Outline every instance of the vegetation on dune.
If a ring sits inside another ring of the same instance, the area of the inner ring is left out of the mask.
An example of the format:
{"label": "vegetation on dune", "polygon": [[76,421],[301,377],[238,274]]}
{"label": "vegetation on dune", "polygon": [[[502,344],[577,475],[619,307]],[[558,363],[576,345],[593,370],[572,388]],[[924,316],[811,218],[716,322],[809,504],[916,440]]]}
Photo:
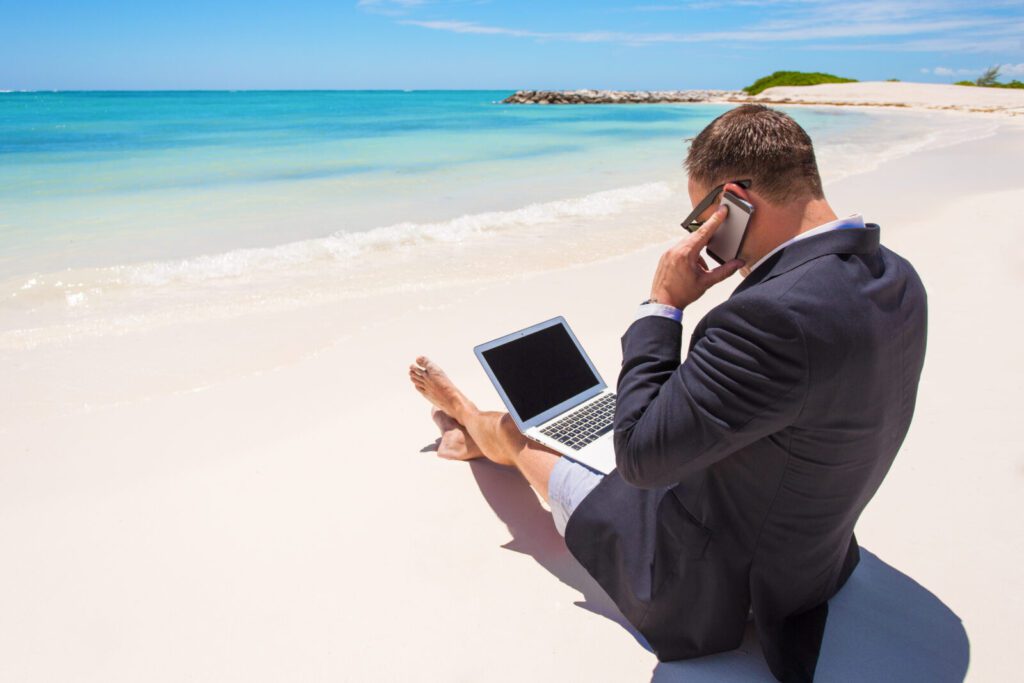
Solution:
{"label": "vegetation on dune", "polygon": [[[1018,89],[1024,89],[1024,82],[1015,79],[1007,83],[994,83],[990,85],[979,87],[1009,88]],[[977,83],[970,81],[960,81],[953,84],[978,87]]]}
{"label": "vegetation on dune", "polygon": [[1024,82],[1015,79],[1007,83],[1001,83],[997,80],[999,75],[1000,65],[987,68],[980,77],[973,81],[959,81],[953,84],[960,85],[983,87],[1010,88],[1019,89],[1024,89]]}
{"label": "vegetation on dune", "polygon": [[994,85],[997,81],[1000,67],[998,66],[990,67],[976,80],[975,84],[979,86],[988,87]]}
{"label": "vegetation on dune", "polygon": [[770,75],[757,79],[753,84],[741,89],[749,95],[755,95],[768,88],[780,86],[798,86],[813,85],[825,83],[839,83],[856,82],[856,79],[845,78],[826,73],[816,72],[782,71],[776,71]]}

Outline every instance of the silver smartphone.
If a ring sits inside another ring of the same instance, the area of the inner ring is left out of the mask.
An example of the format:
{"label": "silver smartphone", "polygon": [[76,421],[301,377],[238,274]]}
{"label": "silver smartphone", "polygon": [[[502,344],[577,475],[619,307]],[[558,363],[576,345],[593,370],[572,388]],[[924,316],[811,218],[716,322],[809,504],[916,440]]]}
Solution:
{"label": "silver smartphone", "polygon": [[722,225],[720,225],[711,238],[706,248],[709,255],[716,261],[721,264],[736,258],[742,248],[748,224],[755,208],[749,203],[731,192],[725,191],[722,195],[722,203],[727,205],[728,213]]}

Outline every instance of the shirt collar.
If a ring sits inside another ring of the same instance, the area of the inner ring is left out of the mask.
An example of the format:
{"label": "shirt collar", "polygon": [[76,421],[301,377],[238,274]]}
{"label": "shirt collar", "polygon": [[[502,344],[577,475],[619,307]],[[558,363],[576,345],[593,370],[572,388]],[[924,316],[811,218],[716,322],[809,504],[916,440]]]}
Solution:
{"label": "shirt collar", "polygon": [[771,256],[788,245],[799,240],[826,232],[831,230],[845,228],[864,228],[865,224],[862,215],[857,212],[846,217],[836,219],[820,225],[799,234],[776,247],[761,258],[750,268],[749,273],[751,273]]}

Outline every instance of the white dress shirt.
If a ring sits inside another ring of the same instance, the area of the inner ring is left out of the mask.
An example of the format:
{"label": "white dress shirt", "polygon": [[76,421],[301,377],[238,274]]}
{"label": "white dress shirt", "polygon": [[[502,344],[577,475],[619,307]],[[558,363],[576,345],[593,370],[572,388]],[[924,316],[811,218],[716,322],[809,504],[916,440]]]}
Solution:
{"label": "white dress shirt", "polygon": [[[774,248],[760,259],[750,268],[749,273],[751,273],[771,256],[780,250],[796,241],[835,229],[852,228],[864,228],[865,224],[861,214],[856,213],[844,218],[838,218],[799,234]],[[666,304],[658,303],[646,303],[640,305],[635,319],[651,315],[655,315],[670,318],[680,323],[682,322],[682,310]]]}

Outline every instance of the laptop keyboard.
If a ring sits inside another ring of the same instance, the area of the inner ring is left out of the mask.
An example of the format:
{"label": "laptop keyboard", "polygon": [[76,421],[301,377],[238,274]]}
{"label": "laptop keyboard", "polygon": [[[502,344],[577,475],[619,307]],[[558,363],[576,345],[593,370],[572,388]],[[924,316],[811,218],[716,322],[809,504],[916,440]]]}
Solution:
{"label": "laptop keyboard", "polygon": [[612,429],[615,405],[615,394],[609,394],[589,404],[585,407],[561,418],[541,429],[540,433],[577,450],[581,449]]}

